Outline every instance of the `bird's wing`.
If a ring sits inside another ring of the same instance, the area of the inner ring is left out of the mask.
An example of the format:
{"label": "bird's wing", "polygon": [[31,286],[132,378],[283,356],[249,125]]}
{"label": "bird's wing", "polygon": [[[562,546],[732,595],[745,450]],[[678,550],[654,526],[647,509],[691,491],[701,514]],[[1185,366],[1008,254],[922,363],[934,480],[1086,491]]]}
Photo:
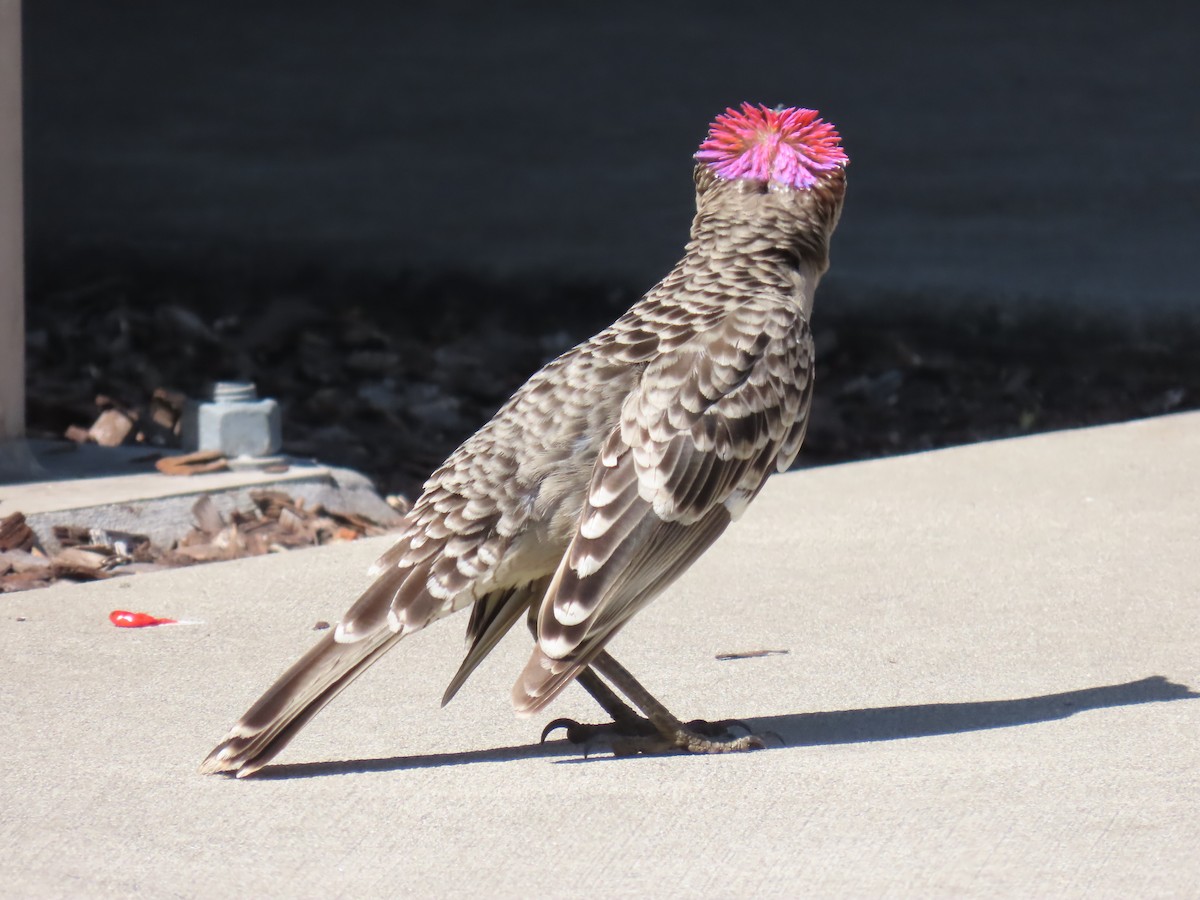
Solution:
{"label": "bird's wing", "polygon": [[517,712],[532,713],[548,704],[636,612],[691,565],[744,509],[773,471],[786,469],[795,458],[805,431],[812,393],[813,341],[802,312],[792,304],[764,303],[742,308],[648,366],[639,385],[623,405],[621,423],[610,433],[596,463],[576,532],[539,608],[537,645],[512,694]]}

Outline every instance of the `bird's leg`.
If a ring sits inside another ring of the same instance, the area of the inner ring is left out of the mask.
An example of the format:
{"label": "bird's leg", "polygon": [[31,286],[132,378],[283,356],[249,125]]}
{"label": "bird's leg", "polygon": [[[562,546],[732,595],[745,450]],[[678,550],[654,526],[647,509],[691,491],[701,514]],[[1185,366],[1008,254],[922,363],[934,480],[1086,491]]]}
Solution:
{"label": "bird's leg", "polygon": [[[599,725],[585,724],[565,717],[552,720],[543,730],[540,741],[544,743],[552,732],[561,727],[565,729],[567,740],[574,744],[586,747],[598,737],[605,738],[617,733],[634,734],[655,734],[654,726],[622,700],[589,666],[583,669],[575,679],[597,702],[614,721]],[[536,643],[537,637],[537,606],[531,606],[526,624]]]}
{"label": "bird's leg", "polygon": [[[720,753],[762,748],[764,743],[761,737],[752,733],[744,723],[732,720],[709,723],[701,720],[682,723],[606,651],[602,651],[576,679],[613,718],[612,724],[591,725],[564,718],[557,719],[546,727],[542,736],[543,741],[555,728],[564,727],[568,741],[585,746],[602,742],[607,744],[616,755],[631,755],[643,753],[659,753],[680,750],[695,753]],[[640,715],[619,697],[596,673],[600,673],[646,715]],[[730,734],[730,727],[740,727],[748,733],[737,738]]]}
{"label": "bird's leg", "polygon": [[647,737],[657,734],[657,729],[648,719],[640,715],[615,693],[589,666],[580,672],[576,680],[614,720],[610,723],[600,724],[585,724],[569,718],[558,718],[548,724],[542,732],[541,741],[545,741],[552,732],[560,727],[565,729],[567,740],[574,744],[586,746],[598,740],[608,741],[635,736]]}
{"label": "bird's leg", "polygon": [[576,680],[599,704],[613,719],[616,724],[633,726],[646,720],[625,702],[589,667],[585,669],[577,676]]}
{"label": "bird's leg", "polygon": [[592,667],[600,673],[644,713],[658,733],[650,736],[631,735],[619,745],[614,740],[613,749],[615,753],[654,753],[678,749],[693,753],[721,753],[763,748],[765,744],[761,736],[749,733],[735,738],[729,734],[729,726],[739,726],[749,732],[744,723],[731,720],[710,723],[700,720],[684,723],[671,713],[619,663],[606,651],[601,651],[592,662]]}

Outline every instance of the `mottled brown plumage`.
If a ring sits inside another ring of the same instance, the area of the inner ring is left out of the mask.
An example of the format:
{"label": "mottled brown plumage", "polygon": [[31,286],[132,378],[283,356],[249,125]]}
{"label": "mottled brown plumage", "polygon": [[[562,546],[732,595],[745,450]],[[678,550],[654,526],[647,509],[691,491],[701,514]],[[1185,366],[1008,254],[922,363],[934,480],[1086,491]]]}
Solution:
{"label": "mottled brown plumage", "polygon": [[253,706],[205,761],[201,771],[251,774],[272,758],[307,720],[401,638],[470,605],[467,657],[445,693],[447,702],[498,640],[525,614],[531,614],[537,644],[512,693],[518,713],[538,712],[599,656],[609,640],[632,616],[695,561],[759,492],[768,476],[791,465],[803,440],[813,388],[813,344],[809,326],[813,292],[828,263],[828,243],[840,211],[845,182],[841,164],[818,174],[815,185],[801,189],[767,180],[722,178],[702,162],[695,169],[698,209],[684,257],[664,280],[608,328],[560,356],[537,373],[432,475],[406,520],[406,530],[372,569],[379,577],[332,630]]}

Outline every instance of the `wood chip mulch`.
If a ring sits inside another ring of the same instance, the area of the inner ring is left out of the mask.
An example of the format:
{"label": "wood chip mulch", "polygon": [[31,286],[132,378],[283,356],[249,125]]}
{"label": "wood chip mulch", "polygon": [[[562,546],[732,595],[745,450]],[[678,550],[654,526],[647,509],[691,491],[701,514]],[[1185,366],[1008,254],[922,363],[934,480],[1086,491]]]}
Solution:
{"label": "wood chip mulch", "polygon": [[[355,513],[336,512],[319,505],[308,509],[304,502],[279,491],[263,490],[249,493],[253,504],[248,510],[237,509],[224,516],[210,497],[202,496],[193,507],[194,527],[171,548],[156,547],[146,535],[64,524],[53,527],[59,550],[46,551],[20,512],[15,512],[0,520],[0,593],[45,587],[59,581],[92,581],[121,576],[344,542],[386,533],[389,529]],[[394,499],[393,504],[402,507],[403,501]]]}
{"label": "wood chip mulch", "polygon": [[[208,382],[247,379],[282,405],[285,453],[357,469],[373,479],[381,492],[417,496],[422,480],[540,365],[612,320],[636,298],[636,291],[602,285],[556,284],[535,280],[501,282],[444,273],[352,277],[306,272],[257,280],[254,272],[185,272],[153,269],[105,256],[94,279],[69,266],[53,268],[56,280],[31,278],[27,330],[28,429],[31,436],[141,446],[179,476],[225,464],[223,460],[181,460],[162,451],[178,447],[184,397],[202,398]],[[814,324],[817,347],[817,388],[809,432],[798,466],[827,464],[1200,408],[1200,367],[1195,364],[1196,328],[1131,329],[1129,323],[1068,317],[1009,320],[1001,309],[963,303],[975,313],[950,317],[902,313],[925,298],[897,296],[859,315],[832,284],[823,286]],[[190,557],[288,547],[300,525],[330,517],[295,507],[285,516],[281,507],[268,527],[249,521],[209,522],[203,537],[144,561],[108,562],[122,557],[112,541],[90,539],[78,547],[112,547],[97,569],[93,555],[57,563],[62,572],[111,574],[131,567],[177,565]],[[0,561],[2,583],[40,580],[50,565],[26,548],[22,557]],[[343,523],[313,527],[333,541]]]}

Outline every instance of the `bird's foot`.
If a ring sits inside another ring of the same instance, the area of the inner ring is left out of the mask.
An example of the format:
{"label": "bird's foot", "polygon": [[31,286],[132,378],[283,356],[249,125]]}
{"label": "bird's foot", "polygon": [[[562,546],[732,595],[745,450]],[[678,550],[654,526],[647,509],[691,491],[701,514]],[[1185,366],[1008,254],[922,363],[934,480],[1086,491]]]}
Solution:
{"label": "bird's foot", "polygon": [[[658,728],[648,718],[639,718],[597,725],[587,724],[564,718],[557,719],[547,725],[542,734],[543,743],[555,729],[565,728],[567,740],[583,749],[585,757],[594,751],[607,747],[615,756],[648,755],[682,751],[699,754],[735,752],[765,748],[765,737],[753,733],[747,724],[739,720],[724,720],[713,722],[696,720],[665,731]],[[733,734],[735,728],[746,732],[741,735]],[[778,740],[778,735],[767,734]]]}

